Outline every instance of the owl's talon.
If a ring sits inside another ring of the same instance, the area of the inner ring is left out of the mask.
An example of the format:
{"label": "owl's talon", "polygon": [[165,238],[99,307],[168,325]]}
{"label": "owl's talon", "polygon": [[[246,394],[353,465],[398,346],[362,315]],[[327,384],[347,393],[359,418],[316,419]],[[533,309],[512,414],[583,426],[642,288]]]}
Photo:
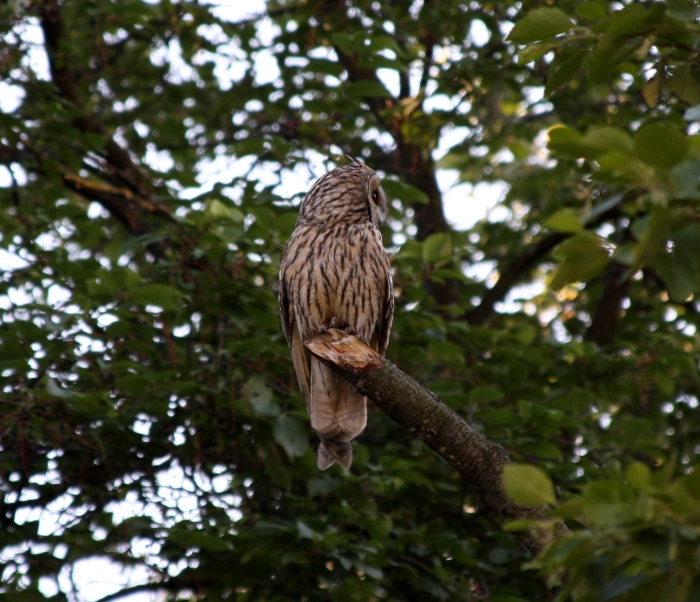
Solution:
{"label": "owl's talon", "polygon": [[328,324],[323,324],[319,325],[318,329],[320,333],[327,333],[330,329],[334,329],[337,328],[337,323],[338,321],[336,317],[333,317]]}
{"label": "owl's talon", "polygon": [[357,335],[357,332],[355,328],[351,326],[349,326],[344,329],[345,334],[355,336]]}

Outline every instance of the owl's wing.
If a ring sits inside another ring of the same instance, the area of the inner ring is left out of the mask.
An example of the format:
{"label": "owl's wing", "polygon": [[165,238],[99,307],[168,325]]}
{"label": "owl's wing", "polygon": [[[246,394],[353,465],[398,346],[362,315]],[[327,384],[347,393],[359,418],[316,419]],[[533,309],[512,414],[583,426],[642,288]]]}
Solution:
{"label": "owl's wing", "polygon": [[377,350],[383,357],[388,345],[394,310],[394,302],[391,267],[387,256],[383,264],[385,275],[384,302],[381,315],[378,323],[377,332],[377,340],[378,348]]}
{"label": "owl's wing", "polygon": [[280,278],[280,288],[279,301],[283,330],[292,354],[293,363],[301,391],[308,409],[310,397],[310,362],[311,358],[310,353],[304,346],[295,317],[292,303],[288,293],[288,287],[284,276]]}
{"label": "owl's wing", "polygon": [[291,347],[292,343],[292,330],[294,321],[293,310],[288,293],[288,288],[284,274],[284,263],[281,271],[279,283],[279,305],[283,330],[289,346]]}

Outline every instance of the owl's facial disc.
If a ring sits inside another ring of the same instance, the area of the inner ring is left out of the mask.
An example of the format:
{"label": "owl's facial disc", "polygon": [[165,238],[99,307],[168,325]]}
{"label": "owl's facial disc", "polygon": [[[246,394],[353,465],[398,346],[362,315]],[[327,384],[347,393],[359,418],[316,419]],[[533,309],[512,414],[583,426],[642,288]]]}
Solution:
{"label": "owl's facial disc", "polygon": [[379,226],[383,223],[387,216],[388,211],[386,195],[381,186],[379,177],[375,174],[370,178],[369,185],[369,191],[370,209],[373,223],[378,226]]}

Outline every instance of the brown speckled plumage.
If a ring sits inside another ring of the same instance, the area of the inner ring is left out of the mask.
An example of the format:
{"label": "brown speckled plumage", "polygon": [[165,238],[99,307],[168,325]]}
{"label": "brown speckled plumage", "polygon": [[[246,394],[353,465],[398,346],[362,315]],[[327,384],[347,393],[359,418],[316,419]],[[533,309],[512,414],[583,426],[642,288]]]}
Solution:
{"label": "brown speckled plumage", "polygon": [[391,270],[378,228],[387,215],[387,202],[377,174],[363,164],[357,163],[332,170],[317,181],[304,198],[295,228],[285,248],[280,268],[280,305],[284,332],[290,347],[297,377],[314,428],[321,437],[317,460],[320,469],[325,469],[336,461],[346,467],[352,463],[352,450],[349,442],[362,432],[367,422],[366,399],[351,385],[311,355],[302,342],[316,336],[323,327],[346,329],[384,356],[387,347],[393,314],[393,304]]}

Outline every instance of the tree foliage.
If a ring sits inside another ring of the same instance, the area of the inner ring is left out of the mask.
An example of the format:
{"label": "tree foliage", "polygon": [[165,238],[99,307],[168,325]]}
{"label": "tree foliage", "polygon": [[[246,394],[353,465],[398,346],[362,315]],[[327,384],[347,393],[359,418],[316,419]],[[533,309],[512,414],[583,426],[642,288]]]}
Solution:
{"label": "tree foliage", "polygon": [[[243,600],[697,600],[700,595],[699,437],[700,151],[700,12],[695,2],[522,2],[269,0],[261,14],[246,16],[206,2],[46,0],[0,5],[0,276],[0,375],[0,552],[4,600],[73,599],[70,571],[95,557],[139,570],[145,578],[114,593],[148,592]],[[392,251],[398,304],[388,357],[518,462],[531,465],[507,471],[506,487],[521,504],[548,502],[551,514],[536,524],[545,530],[562,517],[571,529],[533,562],[511,531],[528,525],[503,526],[457,472],[379,410],[370,411],[369,427],[356,444],[353,470],[316,471],[310,430],[279,324],[275,287],[281,250],[295,222],[297,204],[313,179],[343,160],[343,154],[359,157],[381,174],[393,205],[383,238]],[[462,185],[457,207],[466,214],[482,189],[505,191],[487,217],[457,228],[446,217],[444,179],[450,177]]]}

